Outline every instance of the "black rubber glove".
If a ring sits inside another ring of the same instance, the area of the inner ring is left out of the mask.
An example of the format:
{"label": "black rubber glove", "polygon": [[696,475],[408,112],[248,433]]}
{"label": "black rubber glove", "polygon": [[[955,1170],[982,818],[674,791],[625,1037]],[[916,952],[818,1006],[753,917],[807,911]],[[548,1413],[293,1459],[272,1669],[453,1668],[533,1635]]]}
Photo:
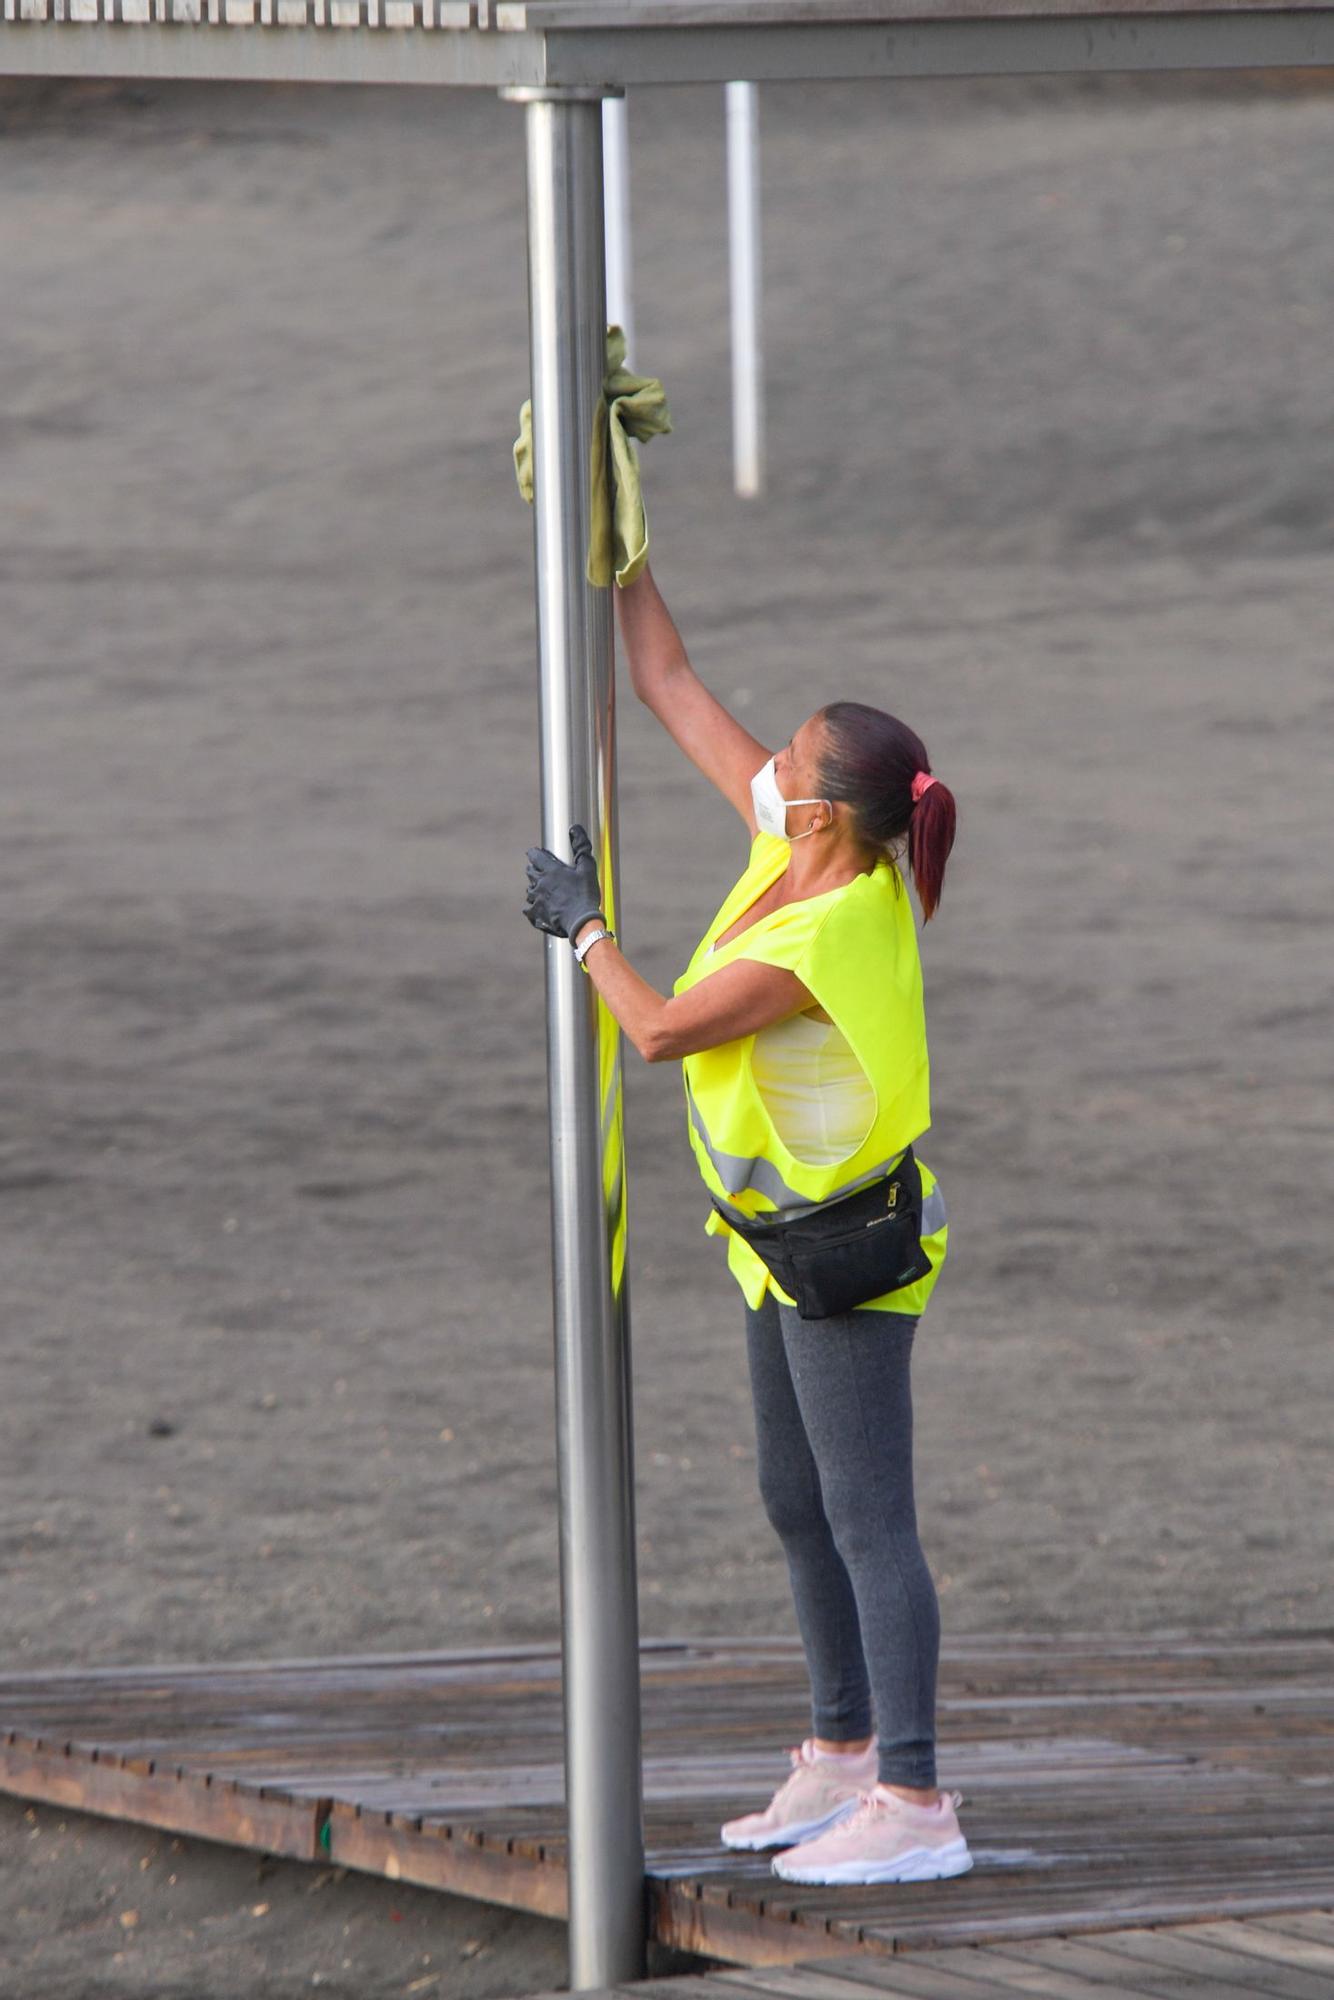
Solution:
{"label": "black rubber glove", "polygon": [[581,927],[593,918],[605,926],[598,872],[589,835],[581,825],[569,829],[573,863],[568,865],[544,847],[527,850],[528,893],[523,912],[533,926],[547,934],[573,940]]}

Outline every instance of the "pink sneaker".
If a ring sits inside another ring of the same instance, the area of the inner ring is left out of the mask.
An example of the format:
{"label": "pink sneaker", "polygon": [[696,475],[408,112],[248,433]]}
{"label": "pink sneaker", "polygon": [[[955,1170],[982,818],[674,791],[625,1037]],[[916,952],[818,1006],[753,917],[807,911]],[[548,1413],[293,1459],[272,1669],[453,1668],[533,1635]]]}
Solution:
{"label": "pink sneaker", "polygon": [[751,1813],[723,1824],[720,1839],[733,1849],[757,1850],[811,1839],[855,1811],[868,1784],[874,1784],[878,1765],[875,1741],[857,1755],[815,1752],[813,1738],[790,1750],[792,1772],[763,1811]]}
{"label": "pink sneaker", "polygon": [[808,1839],[773,1860],[773,1872],[788,1881],[811,1884],[870,1883],[935,1879],[966,1873],[973,1863],[954,1810],[963,1800],[960,1792],[942,1793],[939,1803],[924,1808],[877,1784],[863,1794],[857,1809],[819,1837]]}

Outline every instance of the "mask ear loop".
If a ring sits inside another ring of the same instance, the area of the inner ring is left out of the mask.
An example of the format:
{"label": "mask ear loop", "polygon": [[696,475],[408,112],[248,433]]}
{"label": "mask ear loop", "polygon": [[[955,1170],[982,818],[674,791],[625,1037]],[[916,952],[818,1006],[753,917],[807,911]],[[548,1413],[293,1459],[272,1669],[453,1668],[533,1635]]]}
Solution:
{"label": "mask ear loop", "polygon": [[[826,825],[833,826],[833,801],[825,798],[786,800],[785,805],[789,810],[798,806],[809,804],[824,804],[829,808],[830,818]],[[803,833],[793,836],[788,836],[790,842],[794,840],[809,837],[815,832],[824,829],[812,826],[807,829]]]}

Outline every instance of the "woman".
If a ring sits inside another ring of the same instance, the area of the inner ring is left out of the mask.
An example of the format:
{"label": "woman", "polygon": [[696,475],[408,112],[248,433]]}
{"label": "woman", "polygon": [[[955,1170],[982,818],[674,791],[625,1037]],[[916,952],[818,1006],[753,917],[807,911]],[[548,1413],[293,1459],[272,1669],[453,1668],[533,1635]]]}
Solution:
{"label": "woman", "polygon": [[[726,1823],[720,1836],[733,1849],[780,1849],[773,1871],[790,1881],[828,1883],[910,1880],[962,1874],[972,1863],[955,1811],[962,1797],[936,1786],[934,1713],[940,1612],[914,1518],[909,1360],[915,1331],[946,1253],[945,1209],[933,1175],[909,1150],[929,1122],[927,1058],[916,928],[896,859],[905,849],[926,921],[935,909],[956,823],[952,795],[930,775],[924,745],[902,722],[858,703],[836,702],[808,718],[773,758],[699,681],[648,569],[616,594],[623,646],[636,694],[741,815],[751,838],[750,859],[668,999],[655,992],[621,954],[602,911],[597,869],[586,833],[573,828],[574,864],[530,849],[528,917],[539,928],[569,939],[607,1007],[647,1061],[683,1061],[691,1142],[715,1207],[707,1228],[727,1238],[729,1265],[745,1296],[761,1495],[786,1555],[812,1692],[812,1730],[766,1809]],[[910,1280],[839,1313],[805,1318],[744,1232],[756,1219],[819,1214],[821,1203],[888,1184],[920,1168],[921,1215]]]}

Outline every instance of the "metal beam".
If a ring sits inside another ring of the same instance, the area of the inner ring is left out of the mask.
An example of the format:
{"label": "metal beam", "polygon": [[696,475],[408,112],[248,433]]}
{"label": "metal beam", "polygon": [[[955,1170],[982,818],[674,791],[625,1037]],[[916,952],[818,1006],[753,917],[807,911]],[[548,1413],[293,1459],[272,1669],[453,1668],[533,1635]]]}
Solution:
{"label": "metal beam", "polygon": [[[628,1292],[625,1252],[625,1178],[619,1029],[564,939],[545,943],[568,1855],[570,1980],[574,1989],[605,1987],[642,1975],[646,1936]],[[601,103],[519,92],[526,104],[529,274],[543,839],[552,850],[568,855],[570,826],[585,825],[599,857],[605,914],[615,927],[617,872],[613,625],[610,589],[594,589],[584,578],[590,523],[589,447],[601,408],[606,331]]]}
{"label": "metal beam", "polygon": [[1057,1],[1041,14],[1018,15],[983,0],[974,14],[959,0],[912,0],[921,17],[901,19],[896,8],[813,3],[804,10],[753,8],[738,0],[682,9],[674,25],[667,7],[606,4],[578,26],[571,7],[499,1],[494,27],[448,25],[477,16],[478,0],[135,0],[1,0],[0,74],[234,81],[367,82],[469,87],[544,86],[607,91],[630,85],[823,80],[1321,67],[1334,66],[1334,6],[1222,5],[1205,12],[1187,0],[1114,12],[1092,12],[1086,0]]}
{"label": "metal beam", "polygon": [[721,25],[684,31],[665,27],[607,28],[597,32],[555,28],[545,30],[547,79],[571,87],[610,77],[627,86],[724,82],[741,76],[758,83],[937,77],[1334,66],[1334,7],[1314,11],[1141,15],[929,20],[890,25],[857,22],[749,27]]}

